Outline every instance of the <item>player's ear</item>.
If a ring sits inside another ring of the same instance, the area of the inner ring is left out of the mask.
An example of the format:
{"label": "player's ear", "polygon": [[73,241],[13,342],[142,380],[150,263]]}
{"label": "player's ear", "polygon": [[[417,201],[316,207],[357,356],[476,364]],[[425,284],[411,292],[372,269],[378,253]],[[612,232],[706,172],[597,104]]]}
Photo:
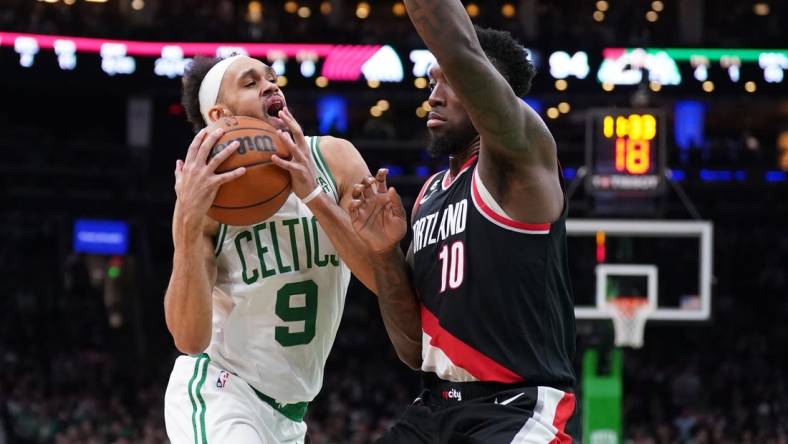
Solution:
{"label": "player's ear", "polygon": [[229,109],[222,105],[218,104],[210,108],[208,112],[209,123],[214,122],[218,120],[223,117],[233,116]]}

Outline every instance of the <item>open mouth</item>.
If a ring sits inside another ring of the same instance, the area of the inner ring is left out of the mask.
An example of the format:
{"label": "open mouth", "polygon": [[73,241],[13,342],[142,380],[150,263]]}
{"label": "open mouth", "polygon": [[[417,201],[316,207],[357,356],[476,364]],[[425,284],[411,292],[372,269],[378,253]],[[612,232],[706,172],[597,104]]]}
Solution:
{"label": "open mouth", "polygon": [[284,102],[281,97],[275,96],[266,102],[265,112],[268,116],[270,121],[276,126],[283,129],[286,127],[285,123],[278,117],[279,113],[285,107]]}

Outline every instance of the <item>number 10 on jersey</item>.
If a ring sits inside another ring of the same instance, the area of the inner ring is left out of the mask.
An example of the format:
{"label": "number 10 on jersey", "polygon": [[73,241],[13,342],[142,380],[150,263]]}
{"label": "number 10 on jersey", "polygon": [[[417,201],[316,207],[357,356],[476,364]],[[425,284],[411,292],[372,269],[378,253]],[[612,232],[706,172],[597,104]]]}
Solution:
{"label": "number 10 on jersey", "polygon": [[447,288],[456,289],[460,287],[464,278],[464,243],[461,241],[454,241],[451,245],[445,244],[442,247],[439,254],[439,259],[441,263],[441,284],[440,293],[444,292]]}

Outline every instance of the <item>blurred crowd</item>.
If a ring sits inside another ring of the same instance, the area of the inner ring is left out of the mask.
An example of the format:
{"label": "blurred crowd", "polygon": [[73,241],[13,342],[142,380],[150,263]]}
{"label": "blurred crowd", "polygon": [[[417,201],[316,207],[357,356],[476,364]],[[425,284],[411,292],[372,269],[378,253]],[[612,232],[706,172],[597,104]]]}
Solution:
{"label": "blurred crowd", "polygon": [[[53,252],[64,236],[57,223],[29,212],[8,212],[3,215],[0,245],[0,265],[5,291],[0,303],[0,443],[167,443],[162,414],[164,388],[176,353],[162,325],[161,313],[150,308],[160,306],[161,292],[145,296],[147,322],[159,328],[146,328],[145,352],[138,353],[133,338],[138,333],[129,325],[111,325],[88,258]],[[788,363],[784,352],[788,339],[788,301],[784,298],[788,291],[788,236],[780,222],[787,208],[772,196],[760,196],[763,205],[777,204],[773,211],[757,214],[758,230],[747,230],[729,215],[712,209],[714,199],[703,200],[694,195],[702,210],[716,219],[713,321],[694,324],[648,323],[644,349],[625,351],[624,392],[625,441],[635,444],[674,444],[788,443]],[[341,327],[328,363],[322,392],[310,406],[307,418],[312,443],[368,443],[388,429],[419,390],[419,377],[397,360],[385,334],[374,297],[358,283],[352,284]],[[166,260],[155,265],[162,284],[168,268]],[[579,335],[579,357],[589,344],[589,338]]]}

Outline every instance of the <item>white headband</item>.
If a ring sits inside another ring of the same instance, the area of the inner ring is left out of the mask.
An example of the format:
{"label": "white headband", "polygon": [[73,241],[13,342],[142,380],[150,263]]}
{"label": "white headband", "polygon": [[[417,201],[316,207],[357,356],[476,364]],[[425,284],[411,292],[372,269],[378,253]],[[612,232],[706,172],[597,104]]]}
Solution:
{"label": "white headband", "polygon": [[216,103],[222,80],[227,69],[238,59],[247,56],[241,55],[235,55],[224,59],[214,65],[208,72],[201,83],[199,90],[198,96],[201,114],[204,119],[206,124],[210,122],[208,112]]}

